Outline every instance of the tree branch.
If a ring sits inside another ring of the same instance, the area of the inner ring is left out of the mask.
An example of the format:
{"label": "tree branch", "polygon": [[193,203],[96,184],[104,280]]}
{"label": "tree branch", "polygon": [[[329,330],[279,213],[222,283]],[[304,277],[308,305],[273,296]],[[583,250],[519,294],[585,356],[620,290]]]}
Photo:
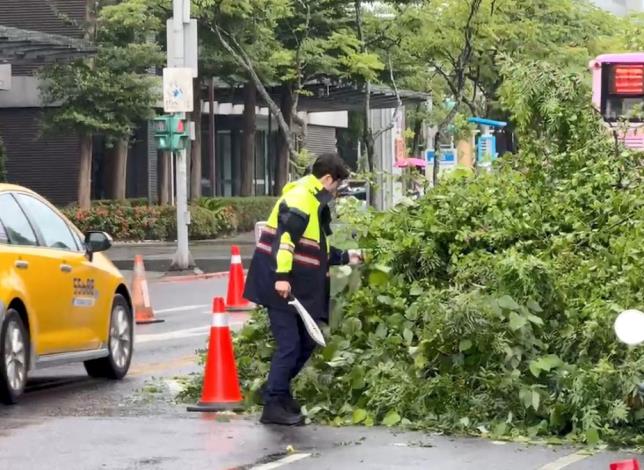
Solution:
{"label": "tree branch", "polygon": [[403,105],[395,79],[393,71],[392,61],[390,55],[388,55],[388,62],[390,74],[390,78],[395,94],[397,102],[397,105],[393,114],[391,120],[390,124],[385,128],[380,130],[373,134],[373,138],[376,139],[382,135],[385,132],[392,129]]}
{"label": "tree branch", "polygon": [[304,35],[301,41],[297,37],[296,40],[297,44],[296,55],[296,73],[297,81],[291,111],[291,119],[301,128],[301,138],[304,139],[307,133],[307,122],[298,115],[299,100],[301,92],[303,89],[303,76],[306,63],[302,63],[301,52],[303,43],[307,40],[310,34],[311,9],[309,3],[303,0],[299,0],[299,2],[306,11]]}
{"label": "tree branch", "polygon": [[[282,113],[279,107],[270,96],[263,83],[256,72],[249,57],[233,36],[228,33],[216,25],[209,25],[209,29],[216,34],[223,47],[227,50],[239,65],[247,71],[265,102],[276,119],[287,144],[290,154],[294,157],[298,155],[293,143],[290,133],[290,129],[284,118]],[[228,41],[224,38],[224,34],[229,37],[238,50],[237,52]]]}

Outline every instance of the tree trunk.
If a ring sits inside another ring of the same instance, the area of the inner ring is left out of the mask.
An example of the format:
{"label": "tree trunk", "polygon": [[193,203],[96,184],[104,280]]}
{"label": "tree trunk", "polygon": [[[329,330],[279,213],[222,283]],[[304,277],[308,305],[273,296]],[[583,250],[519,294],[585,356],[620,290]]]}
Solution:
{"label": "tree trunk", "polygon": [[118,140],[111,152],[109,167],[111,167],[111,181],[109,191],[110,198],[114,200],[122,200],[126,199],[127,166],[129,145],[129,140],[126,138]]}
{"label": "tree trunk", "polygon": [[78,204],[81,209],[89,209],[91,206],[91,193],[92,171],[92,152],[93,148],[92,141],[92,134],[88,135],[82,135],[80,138],[80,162],[78,180]]}
{"label": "tree trunk", "polygon": [[[279,128],[283,134],[283,137],[288,149],[288,153],[293,156],[297,155],[291,134],[292,123],[291,114],[293,103],[292,96],[290,102],[290,106],[285,114],[283,105],[278,107],[270,95],[254,68],[252,62],[241,46],[236,42],[234,38],[231,38],[237,49],[236,51],[222,34],[220,28],[215,25],[214,30],[218,37],[223,47],[230,53],[234,60],[248,72],[252,80],[255,84],[257,90],[277,122]],[[284,115],[288,113],[288,119]]]}
{"label": "tree trunk", "polygon": [[192,202],[198,200],[202,194],[202,187],[201,183],[202,177],[202,154],[201,156],[202,135],[201,131],[202,127],[201,86],[199,78],[195,78],[193,86],[194,90],[194,110],[192,114],[192,119],[195,124],[195,139],[192,143],[191,147],[190,184],[190,193]]}
{"label": "tree trunk", "polygon": [[171,155],[167,152],[159,152],[158,167],[159,195],[159,203],[162,205],[168,205],[170,202],[170,167]]}
{"label": "tree trunk", "polygon": [[438,179],[440,167],[440,160],[441,156],[440,145],[441,130],[439,129],[436,133],[434,139],[434,157],[432,175],[432,181],[435,187],[438,183]]}
{"label": "tree trunk", "polygon": [[255,154],[256,122],[256,88],[253,82],[247,81],[244,87],[243,133],[241,147],[241,181],[240,196],[253,196],[253,178]]}
{"label": "tree trunk", "polygon": [[420,104],[416,106],[416,111],[414,127],[414,135],[412,149],[412,156],[416,157],[420,156],[420,146],[423,121],[420,116],[421,106]]}
{"label": "tree trunk", "polygon": [[[281,131],[278,135],[278,145],[276,159],[275,186],[273,192],[275,196],[279,196],[288,179],[289,142]],[[281,112],[288,127],[290,130],[292,123],[291,115],[292,103],[291,89],[288,84],[282,85],[281,102]]]}

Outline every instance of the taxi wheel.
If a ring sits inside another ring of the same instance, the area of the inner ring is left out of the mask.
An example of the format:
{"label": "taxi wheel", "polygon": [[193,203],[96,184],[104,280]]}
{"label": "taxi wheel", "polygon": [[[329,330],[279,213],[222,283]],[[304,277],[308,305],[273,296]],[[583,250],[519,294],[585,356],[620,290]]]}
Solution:
{"label": "taxi wheel", "polygon": [[131,309],[123,296],[119,294],[116,294],[113,302],[108,343],[109,354],[107,357],[89,361],[84,363],[87,372],[91,377],[106,378],[117,380],[122,379],[127,373],[131,363],[133,347],[133,321]]}
{"label": "taxi wheel", "polygon": [[29,341],[27,331],[17,311],[9,309],[0,330],[0,351],[1,355],[0,366],[0,401],[6,404],[15,404],[24,391],[27,380],[29,349]]}

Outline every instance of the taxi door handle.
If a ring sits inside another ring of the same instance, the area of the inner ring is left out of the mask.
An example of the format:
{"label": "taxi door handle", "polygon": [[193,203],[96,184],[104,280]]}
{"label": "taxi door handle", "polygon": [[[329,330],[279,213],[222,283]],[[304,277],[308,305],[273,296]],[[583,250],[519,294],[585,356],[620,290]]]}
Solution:
{"label": "taxi door handle", "polygon": [[60,270],[65,273],[69,273],[72,272],[72,266],[71,266],[67,264],[61,264],[60,266]]}
{"label": "taxi door handle", "polygon": [[30,264],[26,261],[22,260],[19,260],[15,262],[15,267],[19,269],[28,269],[29,265]]}

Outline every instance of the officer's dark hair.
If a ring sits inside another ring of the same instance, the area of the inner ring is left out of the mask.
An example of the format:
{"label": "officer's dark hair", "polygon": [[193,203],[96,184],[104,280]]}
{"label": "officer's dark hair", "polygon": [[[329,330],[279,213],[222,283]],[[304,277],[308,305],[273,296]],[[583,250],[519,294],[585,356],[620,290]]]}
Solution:
{"label": "officer's dark hair", "polygon": [[328,174],[335,180],[342,180],[346,179],[351,175],[345,163],[337,153],[326,153],[319,156],[313,164],[311,173],[317,178],[321,178]]}

